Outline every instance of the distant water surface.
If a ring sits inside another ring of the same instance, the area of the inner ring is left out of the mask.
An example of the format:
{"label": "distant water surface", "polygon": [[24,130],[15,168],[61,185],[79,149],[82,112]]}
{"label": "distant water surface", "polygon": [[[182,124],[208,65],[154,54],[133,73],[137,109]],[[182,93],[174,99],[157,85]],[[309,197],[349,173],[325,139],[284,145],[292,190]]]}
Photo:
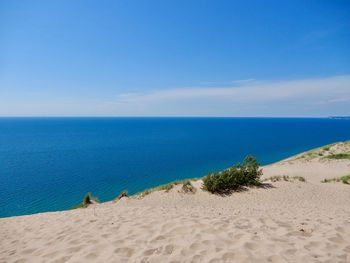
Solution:
{"label": "distant water surface", "polygon": [[350,139],[350,119],[304,118],[145,118],[0,118],[0,217],[28,214],[40,212],[68,209],[79,203],[86,192],[91,192],[102,201],[112,200],[122,190],[127,189],[130,193],[178,179],[203,176],[209,172],[222,169],[242,160],[247,154],[254,154],[263,165],[274,162],[308,149],[338,141]]}

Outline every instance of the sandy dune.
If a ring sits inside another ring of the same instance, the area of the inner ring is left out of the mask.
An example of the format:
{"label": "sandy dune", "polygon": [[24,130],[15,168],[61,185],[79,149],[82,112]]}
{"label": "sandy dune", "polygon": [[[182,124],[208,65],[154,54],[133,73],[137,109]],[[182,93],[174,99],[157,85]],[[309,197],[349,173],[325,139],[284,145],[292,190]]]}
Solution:
{"label": "sandy dune", "polygon": [[[141,198],[137,197],[125,198],[116,203],[112,202],[90,206],[89,208],[0,219],[0,262],[350,262],[350,185],[339,183],[319,183],[324,178],[350,174],[350,160],[329,160],[321,156],[313,155],[301,159],[300,155],[264,168],[264,178],[274,175],[304,176],[307,182],[274,182],[267,184],[265,188],[250,189],[224,197],[213,195],[201,190],[201,181],[192,182],[197,189],[195,194],[179,193],[181,186],[177,186],[168,192],[158,191]],[[347,151],[348,143],[340,146],[336,145],[333,151],[341,152]]]}

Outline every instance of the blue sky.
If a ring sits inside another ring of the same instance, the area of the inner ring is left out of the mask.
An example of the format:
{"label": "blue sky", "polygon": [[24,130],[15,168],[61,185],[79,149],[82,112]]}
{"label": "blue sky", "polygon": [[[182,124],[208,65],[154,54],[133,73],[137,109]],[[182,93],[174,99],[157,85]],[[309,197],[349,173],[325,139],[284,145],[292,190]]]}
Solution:
{"label": "blue sky", "polygon": [[117,1],[19,1],[0,1],[0,116],[311,116],[350,115],[350,1],[257,1],[179,1],[135,1],[129,0]]}

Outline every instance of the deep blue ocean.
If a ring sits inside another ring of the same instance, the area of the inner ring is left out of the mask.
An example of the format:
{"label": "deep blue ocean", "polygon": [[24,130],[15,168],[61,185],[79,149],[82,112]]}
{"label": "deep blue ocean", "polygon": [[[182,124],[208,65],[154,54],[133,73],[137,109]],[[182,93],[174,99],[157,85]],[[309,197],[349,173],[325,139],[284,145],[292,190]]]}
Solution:
{"label": "deep blue ocean", "polygon": [[147,188],[179,179],[204,176],[209,172],[223,169],[241,160],[248,154],[256,156],[261,165],[277,161],[305,150],[334,142],[350,139],[350,120],[342,119],[311,118],[99,118],[0,118],[0,217],[20,215],[68,209],[79,203],[86,192],[90,192],[102,201],[112,200],[120,191],[127,189],[131,194]]}

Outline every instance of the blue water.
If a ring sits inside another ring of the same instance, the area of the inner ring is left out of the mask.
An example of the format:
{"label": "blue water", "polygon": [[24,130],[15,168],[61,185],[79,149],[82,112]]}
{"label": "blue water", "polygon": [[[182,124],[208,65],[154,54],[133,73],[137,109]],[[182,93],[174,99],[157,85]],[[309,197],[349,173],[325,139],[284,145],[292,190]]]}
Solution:
{"label": "blue water", "polygon": [[131,194],[150,187],[178,179],[203,176],[209,172],[222,169],[242,160],[248,154],[254,154],[262,164],[270,163],[311,148],[338,141],[350,139],[350,120],[325,119],[235,118],[0,118],[0,217],[28,214],[40,212],[68,209],[79,203],[86,192],[91,192],[102,201],[112,200],[122,190],[127,189]]}

